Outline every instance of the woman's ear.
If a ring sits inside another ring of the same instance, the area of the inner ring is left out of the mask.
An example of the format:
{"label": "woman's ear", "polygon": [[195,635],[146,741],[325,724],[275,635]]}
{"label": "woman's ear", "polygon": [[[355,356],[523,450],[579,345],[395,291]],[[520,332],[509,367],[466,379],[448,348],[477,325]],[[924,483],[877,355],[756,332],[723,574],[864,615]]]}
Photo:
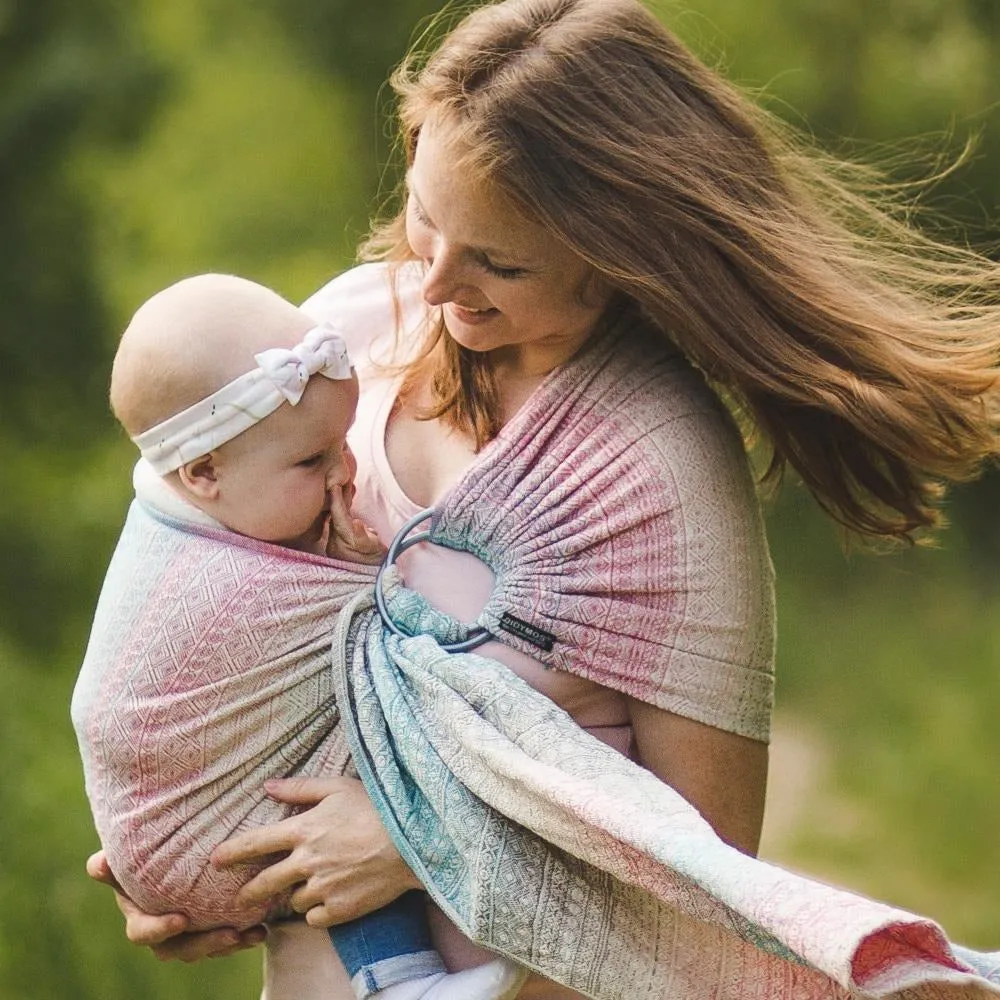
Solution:
{"label": "woman's ear", "polygon": [[219,493],[219,486],[215,460],[215,452],[201,456],[177,469],[182,485],[201,500],[212,501],[217,500]]}

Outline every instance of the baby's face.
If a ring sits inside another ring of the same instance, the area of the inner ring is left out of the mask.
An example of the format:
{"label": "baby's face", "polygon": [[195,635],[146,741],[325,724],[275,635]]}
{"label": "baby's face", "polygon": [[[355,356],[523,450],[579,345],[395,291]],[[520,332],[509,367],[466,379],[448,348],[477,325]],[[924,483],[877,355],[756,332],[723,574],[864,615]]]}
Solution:
{"label": "baby's face", "polygon": [[331,490],[344,490],[350,504],[356,465],[345,438],[353,422],[358,398],[358,380],[331,380],[319,375],[311,378],[298,405],[284,404],[268,417],[218,449],[216,468],[219,491],[218,500],[211,513],[230,529],[258,539],[301,550],[315,551],[328,521]]}

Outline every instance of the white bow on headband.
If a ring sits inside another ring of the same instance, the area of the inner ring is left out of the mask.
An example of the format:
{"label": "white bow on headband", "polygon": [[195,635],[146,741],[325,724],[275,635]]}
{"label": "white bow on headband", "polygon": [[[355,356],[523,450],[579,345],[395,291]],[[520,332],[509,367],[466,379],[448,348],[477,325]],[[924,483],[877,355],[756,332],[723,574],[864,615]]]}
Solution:
{"label": "white bow on headband", "polygon": [[351,367],[343,340],[330,325],[325,324],[308,332],[301,343],[291,349],[273,348],[254,355],[260,370],[282,395],[293,406],[299,402],[310,377],[318,373],[333,379],[347,379],[351,377]]}
{"label": "white bow on headband", "polygon": [[133,438],[143,457],[158,475],[164,475],[224,444],[271,414],[286,401],[294,406],[298,404],[312,375],[319,374],[334,380],[351,379],[351,365],[343,338],[330,323],[325,323],[308,331],[300,344],[291,349],[273,348],[254,355],[259,367],[241,375],[209,396]]}

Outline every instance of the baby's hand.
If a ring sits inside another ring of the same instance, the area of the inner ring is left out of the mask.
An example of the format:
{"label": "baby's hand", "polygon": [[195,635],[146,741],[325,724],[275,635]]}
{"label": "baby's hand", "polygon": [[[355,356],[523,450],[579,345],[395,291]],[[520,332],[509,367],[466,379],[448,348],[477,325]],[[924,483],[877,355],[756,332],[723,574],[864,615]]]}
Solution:
{"label": "baby's hand", "polygon": [[373,531],[359,519],[352,515],[349,508],[348,490],[352,489],[348,486],[343,489],[336,489],[331,492],[331,502],[328,537],[326,544],[326,553],[328,557],[350,562],[377,565],[381,563],[386,553],[386,549]]}
{"label": "baby's hand", "polygon": [[359,519],[349,516],[350,526],[349,530],[333,525],[331,517],[331,528],[327,544],[326,553],[328,557],[350,562],[378,565],[382,562],[387,551],[373,531]]}

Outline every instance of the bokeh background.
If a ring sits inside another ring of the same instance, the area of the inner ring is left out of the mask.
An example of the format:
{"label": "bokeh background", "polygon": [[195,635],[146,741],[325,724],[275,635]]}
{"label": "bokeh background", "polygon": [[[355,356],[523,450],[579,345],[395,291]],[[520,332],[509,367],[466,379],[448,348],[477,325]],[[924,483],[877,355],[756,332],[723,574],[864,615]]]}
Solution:
{"label": "bokeh background", "polygon": [[[162,965],[126,943],[110,894],[83,877],[83,859],[95,847],[68,715],[70,694],[103,570],[128,501],[132,451],[106,412],[105,389],[112,350],[126,319],[145,296],[182,275],[207,270],[233,271],[266,282],[292,298],[303,297],[346,265],[394,179],[382,82],[435,0],[0,0],[0,763],[0,996],[14,1000],[256,997],[259,954],[187,967]],[[767,506],[780,600],[778,703],[764,856],[938,918],[953,938],[982,948],[1000,948],[1000,572],[1000,484],[992,474],[952,496],[950,527],[936,548],[876,556],[843,550],[840,537],[794,482]],[[947,159],[973,134],[979,143],[967,166],[927,194],[925,206],[956,222],[954,238],[996,243],[1000,185],[1000,1],[983,0],[686,0],[684,7],[661,3],[657,12],[705,58],[831,148],[890,154],[903,177],[925,169],[907,138]]]}

